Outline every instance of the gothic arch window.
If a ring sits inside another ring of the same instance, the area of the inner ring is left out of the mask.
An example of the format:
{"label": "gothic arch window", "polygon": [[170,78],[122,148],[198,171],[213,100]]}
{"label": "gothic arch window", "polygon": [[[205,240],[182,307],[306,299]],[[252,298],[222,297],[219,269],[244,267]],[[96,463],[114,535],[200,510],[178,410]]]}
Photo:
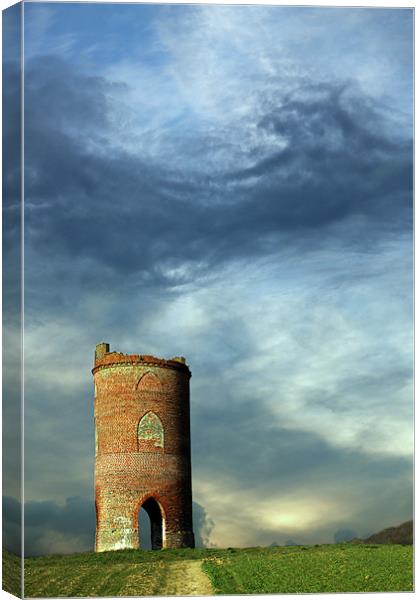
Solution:
{"label": "gothic arch window", "polygon": [[162,423],[159,417],[154,412],[150,411],[140,419],[138,427],[138,435],[139,451],[163,451],[164,445],[164,431]]}
{"label": "gothic arch window", "polygon": [[157,375],[150,371],[147,371],[140,379],[137,384],[137,391],[150,391],[152,392],[161,391],[162,386],[160,381]]}

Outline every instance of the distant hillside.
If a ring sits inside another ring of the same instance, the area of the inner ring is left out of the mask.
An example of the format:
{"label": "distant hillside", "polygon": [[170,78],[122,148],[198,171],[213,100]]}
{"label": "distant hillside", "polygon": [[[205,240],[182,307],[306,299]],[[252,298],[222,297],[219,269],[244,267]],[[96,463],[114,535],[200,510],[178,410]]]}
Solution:
{"label": "distant hillside", "polygon": [[370,544],[397,544],[408,545],[413,544],[413,520],[410,520],[396,527],[387,528],[363,540],[353,540],[355,541]]}

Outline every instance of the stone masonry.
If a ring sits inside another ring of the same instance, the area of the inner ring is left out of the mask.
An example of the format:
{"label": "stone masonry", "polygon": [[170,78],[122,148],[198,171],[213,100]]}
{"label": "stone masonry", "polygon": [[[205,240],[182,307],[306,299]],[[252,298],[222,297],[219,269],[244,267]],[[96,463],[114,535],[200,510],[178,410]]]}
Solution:
{"label": "stone masonry", "polygon": [[95,462],[96,552],[139,547],[139,511],[142,506],[150,516],[152,549],[194,547],[194,537],[192,529],[192,512],[189,390],[190,371],[182,356],[167,360],[145,355],[129,355],[109,351],[109,344],[101,343],[96,346],[94,369],[93,367],[95,404]]}

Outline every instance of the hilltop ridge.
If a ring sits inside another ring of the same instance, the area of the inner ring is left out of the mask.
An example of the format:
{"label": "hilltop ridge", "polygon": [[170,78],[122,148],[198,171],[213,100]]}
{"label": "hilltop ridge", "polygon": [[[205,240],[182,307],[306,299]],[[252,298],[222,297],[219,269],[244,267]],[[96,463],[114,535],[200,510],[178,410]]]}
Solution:
{"label": "hilltop ridge", "polygon": [[409,520],[396,527],[389,527],[364,539],[356,539],[351,542],[369,544],[390,544],[413,545],[413,520]]}

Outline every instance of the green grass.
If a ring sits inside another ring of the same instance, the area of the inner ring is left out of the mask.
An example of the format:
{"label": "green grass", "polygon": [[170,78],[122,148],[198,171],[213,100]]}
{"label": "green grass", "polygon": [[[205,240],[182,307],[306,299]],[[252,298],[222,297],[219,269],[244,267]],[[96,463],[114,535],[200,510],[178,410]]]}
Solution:
{"label": "green grass", "polygon": [[210,578],[217,594],[251,594],[349,592],[413,591],[413,569],[412,546],[386,545],[364,545],[340,544],[308,547],[300,547],[255,549],[251,552],[233,551],[229,557],[213,557],[206,560],[203,567]]}
{"label": "green grass", "polygon": [[25,559],[25,597],[157,596],[164,589],[170,563],[187,559],[204,559],[203,570],[209,577],[217,594],[285,593],[365,591],[411,591],[413,587],[412,560],[412,546],[387,545],[377,546],[342,544],[305,547],[288,547],[233,549],[192,549],[152,551],[130,550],[101,553],[84,553],[68,555],[56,555]]}
{"label": "green grass", "polygon": [[21,558],[3,549],[2,560],[2,589],[16,596],[21,597],[21,586],[22,564]]}
{"label": "green grass", "polygon": [[165,574],[165,569],[163,561],[148,562],[144,563],[123,561],[111,563],[107,565],[81,563],[77,565],[73,562],[69,564],[58,564],[47,566],[41,566],[35,563],[29,564],[25,571],[25,597],[53,597],[68,596],[72,597],[103,596],[156,595]]}
{"label": "green grass", "polygon": [[158,551],[127,550],[99,553],[84,553],[68,555],[55,555],[25,559],[25,597],[32,597],[144,596],[158,595],[165,585],[169,563],[186,559],[198,559],[211,555],[216,551],[186,549],[174,550],[169,549]]}

